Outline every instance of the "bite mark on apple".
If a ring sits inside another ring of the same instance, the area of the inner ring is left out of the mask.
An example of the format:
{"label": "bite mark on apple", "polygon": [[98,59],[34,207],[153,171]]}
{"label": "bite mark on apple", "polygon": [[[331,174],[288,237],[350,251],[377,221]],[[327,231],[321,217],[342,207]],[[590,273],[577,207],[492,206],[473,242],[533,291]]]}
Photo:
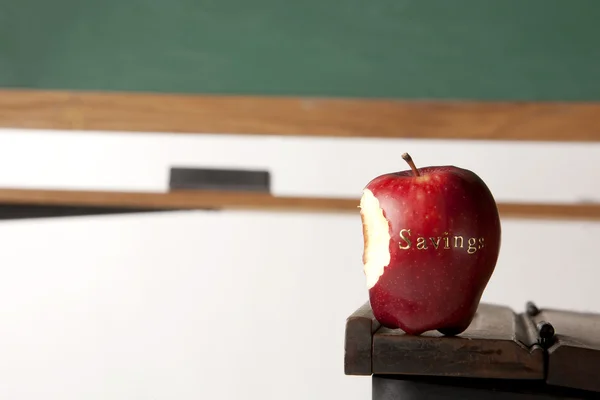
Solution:
{"label": "bite mark on apple", "polygon": [[379,201],[369,189],[364,189],[360,202],[360,211],[363,228],[364,248],[363,258],[364,270],[368,289],[371,289],[377,282],[384,272],[384,268],[389,265],[391,257],[389,247],[391,237],[389,229],[389,222],[385,217]]}

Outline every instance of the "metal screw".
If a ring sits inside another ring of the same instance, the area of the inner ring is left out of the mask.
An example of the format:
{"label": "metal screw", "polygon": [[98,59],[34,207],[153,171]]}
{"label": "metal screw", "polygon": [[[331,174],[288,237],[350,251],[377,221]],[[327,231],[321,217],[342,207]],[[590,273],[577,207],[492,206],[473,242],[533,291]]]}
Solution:
{"label": "metal screw", "polygon": [[554,338],[555,333],[555,329],[549,322],[542,321],[537,324],[537,328],[539,336],[539,342],[541,346],[545,348],[549,347],[552,343]]}
{"label": "metal screw", "polygon": [[532,302],[530,301],[526,303],[526,312],[528,316],[534,316],[538,315],[540,311],[536,305]]}

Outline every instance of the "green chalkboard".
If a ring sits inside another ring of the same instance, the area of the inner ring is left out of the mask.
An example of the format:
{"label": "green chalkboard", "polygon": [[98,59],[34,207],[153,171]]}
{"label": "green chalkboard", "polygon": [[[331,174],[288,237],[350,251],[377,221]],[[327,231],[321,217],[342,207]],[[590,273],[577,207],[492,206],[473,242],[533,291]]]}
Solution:
{"label": "green chalkboard", "polygon": [[0,0],[0,86],[52,89],[151,91],[157,92],[413,98],[524,100],[600,100],[600,0],[189,0]]}

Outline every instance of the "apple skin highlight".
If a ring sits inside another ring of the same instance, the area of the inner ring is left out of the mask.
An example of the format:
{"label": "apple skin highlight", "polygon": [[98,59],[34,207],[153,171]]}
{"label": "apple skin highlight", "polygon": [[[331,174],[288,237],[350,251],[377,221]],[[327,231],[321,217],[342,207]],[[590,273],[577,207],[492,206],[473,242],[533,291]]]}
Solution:
{"label": "apple skin highlight", "polygon": [[[455,335],[464,331],[472,321],[485,288],[495,268],[501,244],[501,225],[496,203],[487,185],[474,172],[453,166],[421,167],[417,177],[414,169],[382,175],[372,180],[364,189],[360,207],[365,243],[363,258],[371,307],[375,317],[383,326],[394,329],[399,328],[408,334],[418,335],[431,330],[437,330],[446,335]],[[387,248],[381,243],[387,239]]]}

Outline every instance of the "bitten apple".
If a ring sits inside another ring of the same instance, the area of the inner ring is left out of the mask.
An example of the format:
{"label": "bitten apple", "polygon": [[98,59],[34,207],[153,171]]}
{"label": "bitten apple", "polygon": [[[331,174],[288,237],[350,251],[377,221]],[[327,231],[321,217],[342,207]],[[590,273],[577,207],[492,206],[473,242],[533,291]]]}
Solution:
{"label": "bitten apple", "polygon": [[402,155],[412,169],[382,175],[372,180],[364,189],[360,202],[360,210],[364,240],[363,262],[371,306],[375,317],[383,326],[394,329],[399,328],[408,334],[417,335],[434,329],[446,335],[456,335],[464,331],[472,321],[484,291],[497,263],[501,241],[501,224],[495,199],[484,181],[472,171],[453,166],[430,166],[417,169],[410,156],[406,153]]}

